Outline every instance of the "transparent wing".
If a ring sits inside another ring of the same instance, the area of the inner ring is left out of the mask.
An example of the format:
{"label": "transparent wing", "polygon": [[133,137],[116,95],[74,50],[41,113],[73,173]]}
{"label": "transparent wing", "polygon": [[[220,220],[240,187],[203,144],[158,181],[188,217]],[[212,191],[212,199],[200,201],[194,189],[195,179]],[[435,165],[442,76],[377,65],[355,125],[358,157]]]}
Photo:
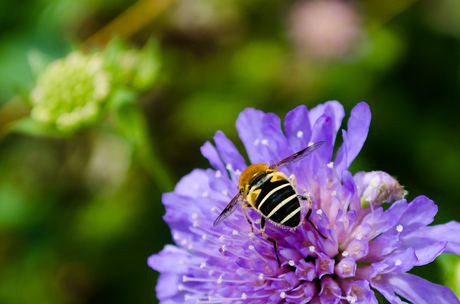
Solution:
{"label": "transparent wing", "polygon": [[285,167],[293,163],[301,160],[309,155],[319,148],[325,143],[324,141],[320,141],[315,143],[300,151],[284,159],[278,163],[269,167],[271,169],[273,169],[277,167]]}
{"label": "transparent wing", "polygon": [[241,194],[242,193],[238,193],[230,202],[222,212],[217,218],[214,222],[213,225],[215,227],[221,223],[231,215],[236,209],[239,205]]}

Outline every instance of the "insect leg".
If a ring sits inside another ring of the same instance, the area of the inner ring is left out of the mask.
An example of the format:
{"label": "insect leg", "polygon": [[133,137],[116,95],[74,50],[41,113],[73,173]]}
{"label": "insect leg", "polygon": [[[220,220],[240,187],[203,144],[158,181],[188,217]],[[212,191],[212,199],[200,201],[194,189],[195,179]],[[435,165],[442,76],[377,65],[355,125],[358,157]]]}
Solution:
{"label": "insect leg", "polygon": [[245,211],[246,208],[250,208],[253,207],[249,204],[244,204],[242,207],[242,211],[247,221],[250,225],[251,227],[251,231],[254,232],[253,230],[253,226],[251,221],[247,215]]}
{"label": "insect leg", "polygon": [[273,239],[268,236],[265,232],[265,226],[266,220],[263,216],[261,219],[260,230],[262,234],[266,239],[274,244],[274,248],[276,257],[279,265],[279,267],[281,267],[281,263],[278,254],[278,249],[276,240]]}
{"label": "insect leg", "polygon": [[306,220],[316,231],[323,239],[327,239],[326,238],[317,228],[309,218],[312,212],[312,202],[309,196],[306,196],[298,195],[298,198],[304,200],[308,201],[309,203],[309,209],[305,218]]}

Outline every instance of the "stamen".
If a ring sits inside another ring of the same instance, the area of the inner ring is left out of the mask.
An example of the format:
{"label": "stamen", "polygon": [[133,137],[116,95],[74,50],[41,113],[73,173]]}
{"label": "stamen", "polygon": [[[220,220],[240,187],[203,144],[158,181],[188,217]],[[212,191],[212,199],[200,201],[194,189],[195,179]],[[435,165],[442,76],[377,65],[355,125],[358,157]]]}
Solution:
{"label": "stamen", "polygon": [[286,294],[285,292],[281,292],[280,294],[280,298],[285,299],[285,298],[292,299],[298,299],[303,297],[306,295],[303,293],[301,293],[295,296]]}
{"label": "stamen", "polygon": [[254,238],[254,233],[250,232],[248,235],[248,237],[242,234],[236,230],[233,230],[232,233],[233,235],[237,235],[255,244],[260,244],[261,242],[256,238]]}
{"label": "stamen", "polygon": [[225,254],[225,252],[228,252],[234,255],[245,259],[249,260],[251,259],[247,257],[239,254],[234,251],[227,248],[226,245],[222,245],[222,254]]}
{"label": "stamen", "polygon": [[310,141],[308,144],[308,146],[315,144],[314,143]]}
{"label": "stamen", "polygon": [[346,298],[346,300],[350,303],[355,303],[357,301],[357,297],[356,296],[352,296],[348,295]]}
{"label": "stamen", "polygon": [[323,214],[323,211],[320,209],[319,208],[316,212],[316,214],[321,215]]}
{"label": "stamen", "polygon": [[316,253],[316,251],[315,246],[309,246],[309,249],[311,253]]}
{"label": "stamen", "polygon": [[295,261],[293,260],[289,260],[288,264],[293,267],[294,265],[295,267]]}
{"label": "stamen", "polygon": [[206,240],[211,242],[219,246],[223,245],[222,244],[212,239],[205,234],[203,234],[202,237],[202,239],[206,241]]}
{"label": "stamen", "polygon": [[226,236],[223,235],[219,237],[220,242],[221,241],[225,241],[240,242],[246,242],[245,240],[230,238]]}
{"label": "stamen", "polygon": [[403,226],[402,225],[398,225],[396,228],[396,229],[400,234],[403,230]]}
{"label": "stamen", "polygon": [[338,193],[334,190],[333,192],[332,190],[331,196],[335,197],[337,194]]}
{"label": "stamen", "polygon": [[263,139],[262,141],[261,139],[261,143],[264,145],[267,145],[268,147],[268,143],[269,144],[267,139]]}
{"label": "stamen", "polygon": [[327,164],[327,167],[331,169],[333,168],[333,164],[335,163],[331,162]]}
{"label": "stamen", "polygon": [[348,251],[343,251],[342,254],[342,256],[347,257],[349,255]]}
{"label": "stamen", "polygon": [[230,171],[234,171],[233,170],[232,164],[228,163],[226,166],[226,169]]}
{"label": "stamen", "polygon": [[215,177],[218,178],[220,178],[222,175],[221,171],[219,170],[218,169],[215,173]]}
{"label": "stamen", "polygon": [[260,273],[258,277],[259,280],[261,281],[265,280],[278,281],[285,281],[285,278],[278,278],[268,277],[266,276],[262,273]]}
{"label": "stamen", "polygon": [[182,281],[185,282],[215,282],[215,278],[207,278],[209,279],[203,278],[199,278],[189,277],[185,275],[184,274]]}
{"label": "stamen", "polygon": [[207,191],[206,191],[202,193],[202,197],[209,197],[209,195]]}
{"label": "stamen", "polygon": [[261,140],[257,139],[252,143],[256,146],[258,146],[258,145],[260,141]]}
{"label": "stamen", "polygon": [[212,212],[220,215],[222,213],[218,211],[216,207],[212,207],[211,210]]}
{"label": "stamen", "polygon": [[304,137],[303,136],[303,132],[299,130],[297,133],[297,137],[300,138]]}
{"label": "stamen", "polygon": [[258,251],[256,251],[254,246],[252,245],[251,244],[248,248],[256,254],[261,259],[265,262],[268,262],[268,260],[261,255]]}
{"label": "stamen", "polygon": [[197,219],[198,218],[198,214],[197,213],[193,213],[192,215],[192,219]]}
{"label": "stamen", "polygon": [[[213,231],[200,225],[201,224],[197,221],[196,220],[193,224],[194,229],[195,228],[198,228],[205,232],[216,236],[220,236],[221,234],[215,231]],[[219,245],[220,247],[220,244]]]}
{"label": "stamen", "polygon": [[397,266],[401,265],[402,261],[401,263],[401,260],[396,260],[395,262],[395,266]]}
{"label": "stamen", "polygon": [[228,196],[228,191],[225,189],[221,191],[223,195],[224,194],[226,196]]}
{"label": "stamen", "polygon": [[250,281],[237,280],[233,280],[223,279],[222,276],[219,276],[218,280],[217,278],[217,282],[218,284],[225,283],[249,283]]}
{"label": "stamen", "polygon": [[217,255],[212,252],[210,252],[201,248],[199,248],[195,246],[192,245],[194,244],[189,244],[188,249],[192,251],[192,250],[201,252],[207,255],[219,258],[223,258],[222,257],[221,255]]}
{"label": "stamen", "polygon": [[360,232],[356,237],[357,240],[361,240],[362,239],[362,235]]}
{"label": "stamen", "polygon": [[236,173],[234,174],[238,176],[241,175],[242,172],[240,170],[236,169],[234,173]]}
{"label": "stamen", "polygon": [[200,291],[199,291],[183,285],[181,284],[178,285],[178,290],[181,291],[186,291],[196,293],[204,293]]}

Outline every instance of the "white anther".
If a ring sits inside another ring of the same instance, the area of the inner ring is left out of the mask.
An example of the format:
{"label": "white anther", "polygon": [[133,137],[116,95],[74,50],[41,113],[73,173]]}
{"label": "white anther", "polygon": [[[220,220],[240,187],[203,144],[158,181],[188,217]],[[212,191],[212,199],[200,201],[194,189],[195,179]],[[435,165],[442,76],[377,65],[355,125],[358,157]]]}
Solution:
{"label": "white anther", "polygon": [[236,230],[233,230],[232,233],[233,235],[237,235],[240,233]]}
{"label": "white anther", "polygon": [[264,281],[264,275],[265,274],[261,273],[258,275],[258,279],[262,281],[263,279]]}
{"label": "white anther", "polygon": [[216,210],[216,207],[212,207],[211,210],[211,212],[216,212],[217,208]]}
{"label": "white anther", "polygon": [[255,234],[253,232],[249,232],[248,235],[249,238],[251,238],[255,236]]}
{"label": "white anther", "polygon": [[309,246],[310,253],[311,251],[312,253],[316,251],[315,246]]}
{"label": "white anther", "polygon": [[183,285],[181,284],[180,283],[177,287],[179,291],[182,291],[183,289]]}
{"label": "white anther", "polygon": [[362,238],[362,234],[360,232],[357,236],[356,234],[356,239],[359,240],[363,239]]}
{"label": "white anther", "polygon": [[226,245],[222,245],[222,247],[221,247],[223,252],[227,251],[226,250]]}
{"label": "white anther", "polygon": [[218,169],[215,173],[215,177],[218,178],[220,178],[222,175],[221,171],[219,170]]}
{"label": "white anther", "polygon": [[333,162],[331,162],[327,164],[327,167],[331,169],[333,168]]}
{"label": "white anther", "polygon": [[251,244],[248,248],[251,250],[254,250],[256,248],[252,245]]}
{"label": "white anther", "polygon": [[261,220],[262,219],[258,219],[255,221],[256,224],[260,224]]}
{"label": "white anther", "polygon": [[247,295],[244,293],[242,293],[241,298],[241,299],[246,300],[247,299]]}
{"label": "white anther", "polygon": [[320,215],[324,214],[323,213],[321,209],[318,209],[316,212],[316,214]]}
{"label": "white anther", "polygon": [[299,130],[297,133],[297,137],[300,138],[304,137],[303,136],[303,132]]}
{"label": "white anther", "polygon": [[192,215],[192,219],[197,219],[198,215],[197,213],[193,213]]}
{"label": "white anther", "polygon": [[218,284],[221,284],[223,279],[222,276],[219,276],[218,280],[217,281]]}
{"label": "white anther", "polygon": [[193,245],[191,244],[189,244],[188,249],[191,250],[193,249]]}
{"label": "white anther", "polygon": [[241,175],[241,171],[237,169],[235,172],[235,175]]}
{"label": "white anther", "polygon": [[291,260],[288,262],[290,266],[295,266],[295,261],[293,260]]}
{"label": "white anther", "polygon": [[401,263],[401,260],[396,260],[395,262],[395,266],[397,266],[401,265],[402,261]]}
{"label": "white anther", "polygon": [[285,292],[281,292],[280,294],[280,298],[284,299],[286,296]]}
{"label": "white anther", "polygon": [[184,238],[181,242],[181,245],[183,245],[187,244],[187,240],[185,239]]}
{"label": "white anther", "polygon": [[357,297],[356,296],[352,296],[348,295],[346,298],[349,303],[355,303],[357,301]]}
{"label": "white anther", "polygon": [[202,262],[200,265],[200,267],[201,269],[206,267],[206,262]]}
{"label": "white anther", "polygon": [[203,240],[206,240],[207,238],[206,234],[203,234],[202,237]]}
{"label": "white anther", "polygon": [[208,197],[209,195],[207,191],[206,191],[202,193],[202,197]]}
{"label": "white anther", "polygon": [[372,200],[372,199],[370,196],[366,197],[365,201],[366,200],[369,204]]}
{"label": "white anther", "polygon": [[233,171],[233,168],[231,164],[230,163],[226,165],[226,169],[230,171]]}
{"label": "white anther", "polygon": [[184,275],[183,278],[183,282],[187,282],[187,276]]}
{"label": "white anther", "polygon": [[263,139],[262,141],[261,139],[261,143],[264,145],[268,145],[268,140],[267,139]]}
{"label": "white anther", "polygon": [[308,144],[308,146],[310,146],[314,144],[314,143],[310,141]]}
{"label": "white anther", "polygon": [[398,225],[396,228],[396,229],[398,232],[402,232],[403,230],[403,226],[402,225]]}
{"label": "white anther", "polygon": [[347,257],[349,255],[348,251],[343,251],[342,254],[342,256]]}
{"label": "white anther", "polygon": [[198,227],[199,226],[198,221],[194,221],[193,226],[194,227]]}
{"label": "white anther", "polygon": [[228,195],[228,191],[225,189],[221,191],[223,195],[227,196]]}
{"label": "white anther", "polygon": [[260,141],[261,140],[257,139],[252,143],[256,146],[258,146],[258,145]]}
{"label": "white anther", "polygon": [[331,194],[332,196],[336,196],[337,194],[338,193],[334,190]]}
{"label": "white anther", "polygon": [[180,238],[179,234],[175,233],[173,236],[174,240],[175,238],[176,240]]}
{"label": "white anther", "polygon": [[195,184],[194,187],[195,190],[199,189],[199,184]]}
{"label": "white anther", "polygon": [[225,235],[224,237],[223,235],[219,237],[220,242],[221,241],[225,241]]}

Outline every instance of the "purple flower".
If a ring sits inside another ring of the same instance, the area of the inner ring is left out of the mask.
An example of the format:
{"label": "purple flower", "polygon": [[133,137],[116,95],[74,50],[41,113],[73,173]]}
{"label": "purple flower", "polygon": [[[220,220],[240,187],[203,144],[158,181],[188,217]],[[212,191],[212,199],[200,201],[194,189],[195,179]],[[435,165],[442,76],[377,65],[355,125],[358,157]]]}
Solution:
{"label": "purple flower", "polygon": [[[346,131],[342,130],[343,143],[332,162],[334,142],[344,116],[343,106],[334,100],[309,110],[304,106],[299,106],[287,114],[284,125],[285,135],[281,129],[280,119],[276,115],[248,108],[239,115],[236,125],[252,164],[277,162],[302,149],[312,142],[325,141],[324,145],[305,159],[280,170],[288,176],[294,174],[296,178],[295,189],[300,194],[309,193],[313,203],[310,219],[316,227],[304,221],[295,229],[290,230],[267,222],[266,234],[277,240],[281,268],[278,264],[273,245],[260,234],[260,213],[246,208],[255,228],[253,234],[240,208],[220,225],[213,228],[213,221],[238,192],[238,178],[247,166],[243,158],[221,131],[214,136],[215,148],[209,141],[202,146],[202,153],[215,169],[195,169],[178,183],[174,192],[164,194],[163,200],[166,210],[165,220],[170,226],[176,246],[170,245],[148,259],[149,266],[160,272],[156,291],[161,303],[296,303],[377,303],[376,290],[391,303],[404,303],[399,296],[415,303],[460,303],[458,299],[449,288],[432,283],[407,272],[414,267],[429,263],[443,252],[460,254],[460,223],[453,221],[443,225],[429,226],[438,208],[431,199],[421,196],[408,203],[403,197],[405,193],[397,181],[384,172],[359,172],[354,176],[347,170],[362,147],[367,136],[371,117],[368,105],[362,101],[352,110]],[[391,202],[385,211],[380,205]],[[305,203],[303,215],[310,207]]]}

